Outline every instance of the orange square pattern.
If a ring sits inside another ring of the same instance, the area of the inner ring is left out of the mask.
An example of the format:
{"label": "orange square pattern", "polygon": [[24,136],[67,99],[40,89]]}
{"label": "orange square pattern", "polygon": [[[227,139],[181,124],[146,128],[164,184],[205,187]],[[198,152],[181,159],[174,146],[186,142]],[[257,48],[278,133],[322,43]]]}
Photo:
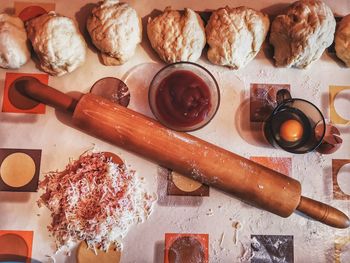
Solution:
{"label": "orange square pattern", "polygon": [[249,159],[264,166],[283,174],[287,176],[291,176],[292,172],[292,159],[287,157],[260,157],[254,156]]}
{"label": "orange square pattern", "polygon": [[44,84],[48,85],[49,76],[46,74],[42,74],[20,73],[13,73],[7,72],[6,74],[5,81],[4,94],[3,99],[2,112],[23,113],[27,113],[44,114],[45,112],[45,105],[40,103],[38,105],[31,109],[25,110],[16,108],[10,101],[8,95],[10,86],[14,80],[15,81],[18,78],[26,76],[34,77]]}
{"label": "orange square pattern", "polygon": [[[16,236],[21,240],[22,238],[24,242],[25,242],[28,249],[27,254],[27,258],[26,263],[30,263],[31,261],[32,254],[33,238],[33,231],[12,230],[0,230],[0,239],[5,236],[11,235]],[[3,250],[5,249],[1,246],[0,247],[0,259],[2,260],[1,256],[9,252]]]}
{"label": "orange square pattern", "polygon": [[209,261],[209,248],[208,250],[209,244],[209,235],[207,234],[201,234],[181,233],[165,233],[165,242],[164,259],[164,263],[170,263],[169,258],[169,251],[172,245],[178,238],[185,237],[192,237],[196,239],[200,243],[204,250],[204,263],[208,263]]}

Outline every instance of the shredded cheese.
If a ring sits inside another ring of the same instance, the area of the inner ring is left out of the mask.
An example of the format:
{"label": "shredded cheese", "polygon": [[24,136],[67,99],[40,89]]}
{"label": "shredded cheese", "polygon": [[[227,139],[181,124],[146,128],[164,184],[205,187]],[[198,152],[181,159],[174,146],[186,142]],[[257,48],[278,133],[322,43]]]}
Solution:
{"label": "shredded cheese", "polygon": [[143,222],[151,212],[155,196],[147,193],[142,188],[142,181],[136,176],[134,171],[129,170],[123,165],[118,165],[114,163],[102,153],[86,153],[77,160],[69,163],[64,171],[60,172],[52,172],[46,175],[44,179],[39,183],[39,188],[44,191],[38,202],[39,206],[44,205],[51,211],[52,221],[48,228],[56,240],[57,249],[79,241],[85,240],[91,249],[101,249],[107,251],[111,244],[121,249],[121,240],[127,233],[130,226],[136,223]]}

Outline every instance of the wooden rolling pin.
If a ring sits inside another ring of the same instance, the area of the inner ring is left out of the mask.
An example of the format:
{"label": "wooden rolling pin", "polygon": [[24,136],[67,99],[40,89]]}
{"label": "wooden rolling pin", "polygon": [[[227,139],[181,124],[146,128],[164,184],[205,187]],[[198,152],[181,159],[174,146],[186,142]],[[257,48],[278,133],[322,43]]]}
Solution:
{"label": "wooden rolling pin", "polygon": [[349,218],[342,212],[326,204],[301,196],[301,186],[298,181],[202,140],[186,133],[176,132],[165,127],[154,120],[129,109],[115,104],[98,96],[91,94],[83,95],[81,99],[77,101],[69,96],[41,83],[34,78],[24,77],[16,80],[14,86],[23,94],[35,100],[72,113],[73,123],[79,128],[99,138],[103,139],[129,151],[136,153],[161,165],[172,169],[194,179],[223,190],[253,205],[283,217],[289,217],[296,209],[310,217],[328,225],[339,228],[348,228],[350,223]]}

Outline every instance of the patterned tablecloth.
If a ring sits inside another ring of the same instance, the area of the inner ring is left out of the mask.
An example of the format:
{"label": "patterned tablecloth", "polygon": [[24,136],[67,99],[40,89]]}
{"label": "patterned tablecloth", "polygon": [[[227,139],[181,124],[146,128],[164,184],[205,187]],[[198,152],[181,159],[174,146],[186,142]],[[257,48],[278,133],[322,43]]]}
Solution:
{"label": "patterned tablecloth", "polygon": [[[1,189],[11,191],[0,191],[0,255],[9,244],[16,244],[18,251],[22,250],[35,261],[47,262],[53,260],[47,256],[53,255],[53,241],[46,228],[51,219],[48,209],[36,206],[40,194],[36,192],[37,180],[50,171],[64,169],[70,158],[78,158],[81,153],[94,147],[102,151],[116,152],[140,176],[145,178],[147,189],[156,193],[158,198],[151,216],[145,223],[134,226],[124,240],[121,262],[164,262],[164,252],[171,246],[189,250],[213,262],[350,262],[350,231],[331,228],[295,213],[286,219],[248,205],[218,190],[189,183],[181,188],[166,169],[122,149],[85,134],[69,125],[69,116],[41,105],[19,110],[8,100],[8,88],[12,81],[22,74],[33,74],[42,81],[64,92],[89,92],[91,86],[98,80],[107,76],[121,78],[128,86],[131,93],[130,108],[152,117],[147,98],[148,87],[154,74],[164,65],[152,50],[145,34],[143,42],[137,49],[136,55],[124,65],[107,67],[101,64],[94,48],[89,46],[86,63],[71,74],[60,77],[49,76],[38,70],[33,60],[18,70],[0,70],[0,102],[2,110],[0,114],[0,160],[3,166],[5,158],[14,154],[26,161],[25,156],[33,156],[35,171],[34,184],[26,186],[23,192],[14,192],[0,184]],[[217,78],[222,98],[219,110],[210,124],[192,134],[226,149],[271,167],[300,181],[303,195],[331,204],[350,215],[350,71],[330,52],[325,52],[319,61],[315,62],[307,70],[278,68],[274,67],[269,47],[265,45],[256,58],[243,69],[237,71],[213,65],[207,60],[204,52],[198,63],[207,68]],[[250,122],[249,113],[250,100],[257,89],[265,90],[279,88],[281,84],[290,89],[292,96],[309,100],[319,107],[327,119],[334,123],[341,133],[343,144],[337,152],[326,156],[316,153],[293,155],[283,151],[258,145],[256,139],[257,134],[253,131],[256,124]],[[155,9],[161,10],[170,5],[177,10],[188,6],[197,11],[212,10],[226,5],[235,6],[245,5],[275,15],[291,1],[282,0],[252,1],[214,1],[204,0],[182,1],[137,0],[129,2],[137,11],[145,23],[150,13]],[[86,1],[61,1],[48,2],[47,8],[54,8],[58,13],[71,17],[77,21],[81,30],[85,33],[84,25],[87,15],[93,4]],[[327,2],[338,17],[350,13],[350,2],[346,0],[332,1]],[[76,250],[68,256],[61,252],[53,256],[58,262],[75,262]],[[13,11],[16,4],[12,1],[1,0],[0,11]],[[15,170],[25,175],[30,168],[23,166]],[[189,241],[183,246],[179,238]]]}

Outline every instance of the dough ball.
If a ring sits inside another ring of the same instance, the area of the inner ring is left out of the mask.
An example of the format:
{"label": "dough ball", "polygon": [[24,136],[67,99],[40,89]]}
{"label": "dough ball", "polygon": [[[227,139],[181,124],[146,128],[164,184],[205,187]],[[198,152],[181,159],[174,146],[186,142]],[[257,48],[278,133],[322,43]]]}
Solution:
{"label": "dough ball", "polygon": [[182,15],[179,11],[171,10],[168,6],[162,14],[148,21],[147,30],[148,37],[153,48],[157,52],[161,59],[168,63],[183,61],[191,61],[193,62],[198,60],[206,43],[203,21],[197,13],[187,7]]}
{"label": "dough ball", "polygon": [[224,7],[213,12],[206,27],[206,32],[207,42],[209,46],[208,55],[208,60],[215,64],[227,66],[236,69],[246,66],[256,55],[259,51],[266,37],[270,24],[268,16],[262,13],[246,7],[240,7],[236,8]]}
{"label": "dough ball", "polygon": [[30,53],[28,49],[27,42],[27,34],[23,23],[20,18],[3,13],[4,14],[0,14],[0,67],[5,68],[9,68],[14,69],[19,68],[28,61],[30,57]]}
{"label": "dough ball", "polygon": [[84,63],[86,55],[86,44],[72,19],[64,16],[59,15],[54,12],[50,12],[48,13],[28,21],[26,25],[28,37],[31,41],[33,48],[39,59],[41,69],[52,75],[59,76],[63,75],[69,72],[71,72]]}
{"label": "dough ball", "polygon": [[347,67],[350,67],[350,15],[346,15],[341,21],[336,31],[335,38],[335,45],[336,55],[345,63]]}
{"label": "dough ball", "polygon": [[274,58],[276,62],[276,66],[287,67],[305,68],[312,62],[319,59],[325,49],[331,45],[333,41],[336,23],[335,19],[331,10],[326,4],[321,1],[315,0],[304,0],[296,2],[290,6],[285,14],[277,16],[272,23],[271,29],[270,42],[274,47]]}
{"label": "dough ball", "polygon": [[103,63],[107,65],[119,65],[124,63],[132,57],[138,44],[141,43],[142,37],[142,27],[141,20],[135,10],[126,3],[121,3],[117,0],[106,0],[93,9],[91,14],[87,21],[87,28],[92,40],[93,44],[101,51]]}

